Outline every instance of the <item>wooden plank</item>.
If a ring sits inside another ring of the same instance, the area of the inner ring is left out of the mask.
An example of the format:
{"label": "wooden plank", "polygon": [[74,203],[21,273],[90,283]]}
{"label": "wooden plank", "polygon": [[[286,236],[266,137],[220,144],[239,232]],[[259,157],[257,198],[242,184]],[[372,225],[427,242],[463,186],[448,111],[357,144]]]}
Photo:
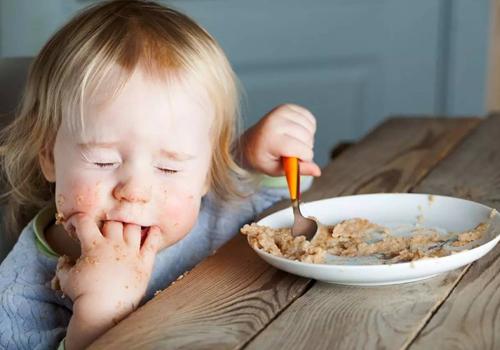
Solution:
{"label": "wooden plank", "polygon": [[[279,271],[264,263],[249,247],[244,237],[238,235],[218,252],[201,263],[186,276],[128,317],[94,343],[91,349],[139,348],[144,349],[161,348],[218,349],[237,348],[243,346],[270,323],[276,316],[306,290],[312,281]],[[476,119],[449,120],[445,119],[410,118],[389,120],[358,144],[343,153],[325,169],[323,175],[303,198],[310,200],[351,193],[406,191],[414,185],[480,122]]]}
{"label": "wooden plank", "polygon": [[470,266],[454,290],[432,316],[429,323],[410,341],[409,349],[442,349],[500,349],[500,246],[498,246],[487,255]]}
{"label": "wooden plank", "polygon": [[449,287],[459,276],[459,272],[450,275],[437,277],[430,281],[391,286],[375,287],[367,287],[344,286],[318,282],[291,305],[261,333],[245,347],[246,350],[253,349],[401,349],[406,340],[421,328],[429,311],[447,296]]}
{"label": "wooden plank", "polygon": [[[249,344],[248,349],[292,348],[296,349],[312,347],[316,349],[339,348],[357,349],[374,348],[399,349],[407,347],[449,295],[468,269],[464,267],[424,282],[386,287],[368,288],[345,287],[318,283],[282,313],[266,330],[261,333]],[[499,178],[500,170],[495,162],[500,157],[500,153],[494,148],[495,139],[494,134],[498,135],[498,128],[491,125],[499,122],[498,118],[492,118],[487,121],[449,156],[443,161],[415,188],[414,192],[443,194],[459,196],[473,195],[476,200],[485,199],[494,187],[498,199],[498,181],[494,186],[488,181],[495,176]],[[421,348],[444,348],[437,345],[433,336]],[[489,183],[480,187],[473,187],[482,183]],[[478,171],[486,166],[490,170]]]}
{"label": "wooden plank", "polygon": [[[409,349],[427,349],[431,348],[444,349],[500,349],[500,244],[487,255],[471,265],[460,282],[416,339]],[[500,210],[500,114],[488,120],[451,156],[432,174],[436,176],[436,181],[424,181],[422,186],[446,194],[460,193],[465,197],[485,204]]]}

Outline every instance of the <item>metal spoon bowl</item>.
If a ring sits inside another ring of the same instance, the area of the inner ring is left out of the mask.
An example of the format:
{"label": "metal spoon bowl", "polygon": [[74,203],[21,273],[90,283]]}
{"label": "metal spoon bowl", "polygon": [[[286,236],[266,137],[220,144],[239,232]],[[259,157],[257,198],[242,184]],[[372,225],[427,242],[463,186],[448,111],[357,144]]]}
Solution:
{"label": "metal spoon bowl", "polygon": [[298,159],[295,157],[283,157],[282,161],[288,185],[294,216],[294,221],[291,232],[293,237],[301,236],[305,236],[307,240],[312,240],[318,229],[318,225],[316,221],[312,219],[303,216],[300,210],[300,171]]}

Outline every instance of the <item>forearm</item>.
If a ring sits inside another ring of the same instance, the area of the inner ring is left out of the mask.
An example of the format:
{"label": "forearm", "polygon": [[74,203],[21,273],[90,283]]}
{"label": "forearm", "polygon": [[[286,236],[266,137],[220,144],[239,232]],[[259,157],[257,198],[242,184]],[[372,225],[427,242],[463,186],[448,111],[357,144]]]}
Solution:
{"label": "forearm", "polygon": [[110,312],[101,312],[104,310],[96,310],[90,314],[91,306],[84,307],[76,301],[73,307],[73,315],[68,326],[65,341],[65,350],[85,349],[87,347],[100,336],[110,329],[134,310],[131,309],[107,310]]}
{"label": "forearm", "polygon": [[78,317],[78,315],[73,315],[68,326],[65,342],[65,350],[78,350],[87,348],[91,343],[108,330],[114,326],[114,321],[104,320],[100,322],[88,322]]}

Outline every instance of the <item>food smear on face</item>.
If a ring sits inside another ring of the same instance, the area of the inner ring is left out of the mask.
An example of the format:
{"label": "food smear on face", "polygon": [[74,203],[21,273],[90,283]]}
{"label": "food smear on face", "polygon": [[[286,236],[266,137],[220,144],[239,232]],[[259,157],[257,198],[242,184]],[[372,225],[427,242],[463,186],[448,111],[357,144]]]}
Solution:
{"label": "food smear on face", "polygon": [[318,230],[311,241],[306,240],[304,236],[292,237],[290,228],[271,228],[253,223],[242,228],[241,233],[247,236],[250,245],[254,248],[262,250],[273,255],[297,261],[320,264],[325,262],[327,255],[338,257],[348,257],[352,258],[373,256],[377,258],[378,263],[388,264],[413,261],[420,259],[446,256],[459,252],[453,247],[462,247],[471,248],[481,240],[490,226],[489,222],[481,223],[469,231],[463,232],[447,232],[443,230],[412,225],[401,225],[397,227],[385,227],[361,218],[352,218],[327,227],[320,224]]}
{"label": "food smear on face", "polygon": [[63,224],[65,221],[64,215],[62,213],[58,212],[55,215],[55,221],[56,219],[55,224],[58,225]]}

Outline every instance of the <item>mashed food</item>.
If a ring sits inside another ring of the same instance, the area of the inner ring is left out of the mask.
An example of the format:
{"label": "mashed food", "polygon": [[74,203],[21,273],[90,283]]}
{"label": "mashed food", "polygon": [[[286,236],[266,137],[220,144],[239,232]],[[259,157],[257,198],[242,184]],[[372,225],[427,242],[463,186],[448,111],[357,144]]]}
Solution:
{"label": "mashed food", "polygon": [[431,228],[413,227],[409,235],[396,235],[391,228],[378,225],[362,218],[353,218],[331,226],[318,225],[319,229],[311,241],[306,240],[304,236],[292,237],[290,228],[282,228],[276,229],[255,224],[246,225],[241,229],[241,233],[247,236],[251,246],[277,256],[299,261],[311,263],[324,263],[327,253],[336,256],[349,257],[376,256],[382,259],[384,263],[406,262],[424,258],[445,256],[457,252],[445,247],[461,247],[480,240],[489,227],[489,223],[482,223],[469,232],[442,234],[438,231]]}

